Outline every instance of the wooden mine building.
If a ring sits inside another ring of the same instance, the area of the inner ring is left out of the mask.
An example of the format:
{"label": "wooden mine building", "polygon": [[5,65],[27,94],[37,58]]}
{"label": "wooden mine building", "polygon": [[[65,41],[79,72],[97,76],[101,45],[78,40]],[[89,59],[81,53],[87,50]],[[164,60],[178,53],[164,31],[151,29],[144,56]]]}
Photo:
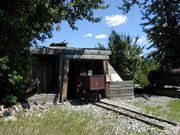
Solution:
{"label": "wooden mine building", "polygon": [[[108,76],[109,71],[108,68],[108,61],[111,54],[110,50],[104,50],[79,48],[61,47],[51,47],[47,48],[31,48],[31,52],[34,57],[35,55],[35,62],[33,68],[33,80],[38,79],[40,83],[39,84],[39,89],[40,93],[45,93],[51,97],[50,99],[54,102],[63,102],[68,99],[76,97],[78,84],[78,79],[79,75],[84,73],[96,75],[104,75],[105,80],[104,85],[105,89],[103,95],[105,97],[113,97],[121,95],[133,97],[134,95],[134,87],[132,87],[133,83],[132,81],[126,81],[126,87],[124,90],[124,83],[120,82],[121,83],[114,82],[110,83]],[[119,86],[123,86],[122,92],[119,90]],[[124,95],[123,91],[127,91]]]}

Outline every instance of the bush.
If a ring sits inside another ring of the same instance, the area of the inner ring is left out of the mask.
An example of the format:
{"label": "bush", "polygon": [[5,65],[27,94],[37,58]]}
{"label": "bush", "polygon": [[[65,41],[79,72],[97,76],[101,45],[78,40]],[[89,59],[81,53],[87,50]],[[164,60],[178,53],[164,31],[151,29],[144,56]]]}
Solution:
{"label": "bush", "polygon": [[[20,99],[24,97],[27,91],[28,86],[30,79],[32,71],[32,61],[31,56],[28,52],[25,52],[17,54],[14,57],[10,54],[2,56],[2,58],[0,55],[0,91],[0,102],[3,102],[4,104],[11,104],[9,105],[16,103],[17,98]],[[7,103],[6,102],[7,100]]]}
{"label": "bush", "polygon": [[4,96],[3,103],[7,106],[11,106],[16,104],[17,102],[17,97],[11,94],[7,94]]}

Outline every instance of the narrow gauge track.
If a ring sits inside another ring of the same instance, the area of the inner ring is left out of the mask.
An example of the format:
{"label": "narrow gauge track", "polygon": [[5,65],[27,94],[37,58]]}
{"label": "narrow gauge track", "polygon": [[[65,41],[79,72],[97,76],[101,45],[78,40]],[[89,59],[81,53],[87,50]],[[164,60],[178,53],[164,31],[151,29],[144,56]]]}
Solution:
{"label": "narrow gauge track", "polygon": [[119,106],[109,103],[101,101],[100,101],[96,103],[91,103],[94,105],[110,111],[112,111],[118,114],[123,115],[127,117],[129,117],[133,119],[135,119],[142,122],[147,124],[158,128],[162,130],[166,128],[164,127],[168,127],[163,124],[167,124],[166,125],[168,124],[172,126],[177,126],[177,123],[167,120],[156,117],[149,115],[139,112],[126,108]]}

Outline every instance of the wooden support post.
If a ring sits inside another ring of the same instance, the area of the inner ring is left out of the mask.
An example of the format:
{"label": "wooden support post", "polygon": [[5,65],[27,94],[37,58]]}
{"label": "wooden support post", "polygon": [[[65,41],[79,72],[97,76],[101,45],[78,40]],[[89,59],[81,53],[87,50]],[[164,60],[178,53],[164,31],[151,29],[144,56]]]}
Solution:
{"label": "wooden support post", "polygon": [[64,59],[64,62],[62,63],[64,63],[63,76],[62,91],[61,96],[61,100],[60,98],[61,102],[63,102],[67,100],[68,85],[68,80],[69,66],[69,59]]}
{"label": "wooden support post", "polygon": [[57,99],[59,99],[56,101],[61,102],[62,88],[63,74],[63,54],[60,54],[58,58],[58,66],[56,67],[60,68],[56,70],[58,70],[58,89],[57,93],[58,97]]}
{"label": "wooden support post", "polygon": [[109,82],[106,82],[106,76],[108,73],[108,62],[109,61],[105,60],[103,62],[103,68],[105,76],[105,97],[108,97],[109,91]]}

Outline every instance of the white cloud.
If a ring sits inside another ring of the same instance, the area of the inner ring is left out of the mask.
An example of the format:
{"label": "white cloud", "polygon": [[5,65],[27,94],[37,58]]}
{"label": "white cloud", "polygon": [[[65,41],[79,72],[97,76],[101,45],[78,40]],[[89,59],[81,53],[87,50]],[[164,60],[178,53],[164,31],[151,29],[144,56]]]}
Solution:
{"label": "white cloud", "polygon": [[105,34],[98,34],[100,35],[96,35],[95,38],[98,39],[102,39],[107,38],[107,35]]}
{"label": "white cloud", "polygon": [[139,45],[144,44],[142,45],[147,44],[150,42],[148,41],[146,36],[143,36],[141,37],[137,40],[137,42]]}
{"label": "white cloud", "polygon": [[115,26],[126,23],[128,19],[127,16],[123,15],[114,15],[110,16],[106,16],[105,19],[105,20],[108,26]]}
{"label": "white cloud", "polygon": [[93,34],[89,33],[88,33],[83,36],[84,37],[93,37]]}

